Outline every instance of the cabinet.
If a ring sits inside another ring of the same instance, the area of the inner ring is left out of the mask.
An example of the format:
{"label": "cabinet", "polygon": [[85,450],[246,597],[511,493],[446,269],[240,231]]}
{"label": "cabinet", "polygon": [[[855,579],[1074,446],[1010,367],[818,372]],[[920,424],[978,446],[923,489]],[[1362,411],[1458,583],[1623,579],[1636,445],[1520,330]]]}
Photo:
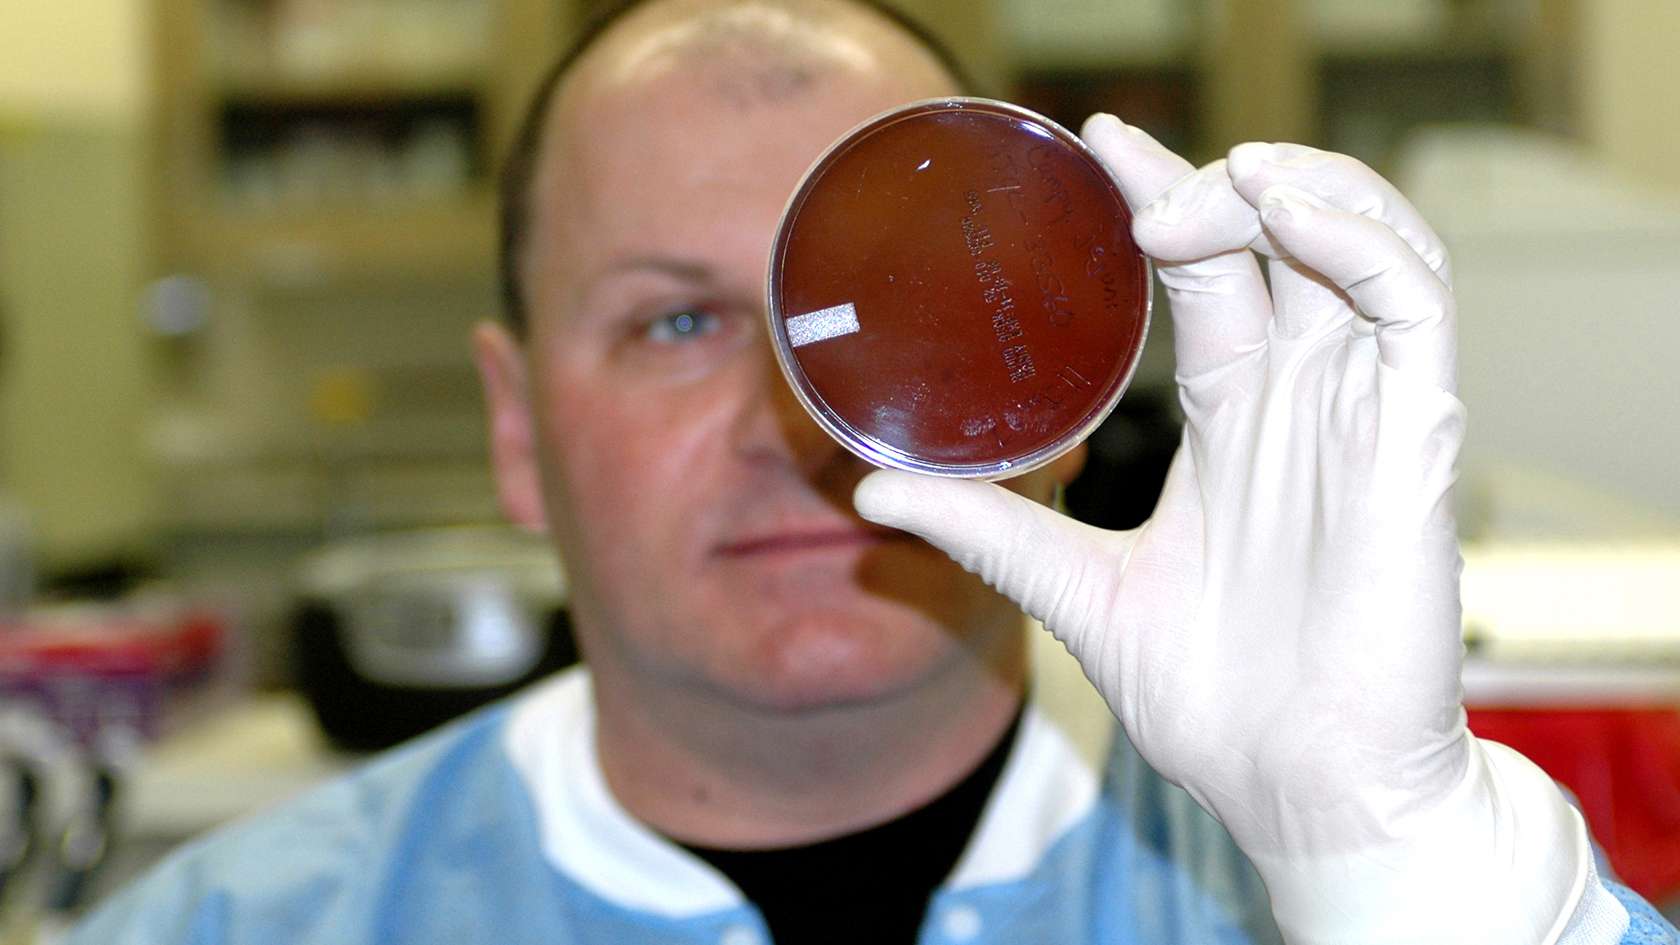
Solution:
{"label": "cabinet", "polygon": [[497,514],[484,465],[482,412],[467,341],[471,324],[497,312],[495,176],[529,97],[575,23],[573,0],[152,0],[155,99],[149,181],[149,270],[156,279],[143,300],[155,388],[148,440],[160,471],[165,548],[223,560],[230,540],[260,556],[348,530],[482,521]]}
{"label": "cabinet", "polygon": [[160,268],[260,282],[304,283],[348,276],[474,273],[492,266],[494,247],[493,171],[510,140],[521,105],[561,40],[565,6],[557,0],[155,0],[156,124],[153,243]]}
{"label": "cabinet", "polygon": [[1197,162],[1214,158],[1243,140],[1296,140],[1351,153],[1381,168],[1410,127],[1429,122],[1494,121],[1566,125],[1571,118],[1554,92],[1556,74],[1566,71],[1571,50],[1557,39],[1568,17],[1565,0],[1407,0],[1381,4],[1352,0],[1206,0],[1190,4],[1148,0],[1057,0],[1059,25],[1048,25],[1039,4],[1025,0],[999,0],[1012,42],[1016,93],[1023,103],[1073,123],[1095,109],[1111,110],[1134,121]]}

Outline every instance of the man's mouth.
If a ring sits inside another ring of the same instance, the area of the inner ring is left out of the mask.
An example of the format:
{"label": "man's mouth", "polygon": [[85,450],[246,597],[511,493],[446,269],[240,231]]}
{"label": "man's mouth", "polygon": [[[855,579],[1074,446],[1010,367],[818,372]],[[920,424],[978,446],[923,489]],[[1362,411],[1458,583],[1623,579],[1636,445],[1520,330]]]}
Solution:
{"label": "man's mouth", "polygon": [[855,526],[827,528],[794,529],[753,535],[719,544],[713,551],[720,557],[733,558],[864,548],[889,542],[909,540],[912,536],[896,530]]}

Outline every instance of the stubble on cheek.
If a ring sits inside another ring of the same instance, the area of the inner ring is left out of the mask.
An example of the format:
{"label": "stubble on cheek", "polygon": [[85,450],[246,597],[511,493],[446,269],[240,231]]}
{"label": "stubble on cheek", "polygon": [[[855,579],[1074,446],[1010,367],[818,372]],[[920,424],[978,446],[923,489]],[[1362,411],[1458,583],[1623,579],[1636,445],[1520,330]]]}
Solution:
{"label": "stubble on cheek", "polygon": [[668,684],[696,683],[760,703],[793,706],[869,697],[905,685],[946,659],[978,622],[993,594],[941,554],[914,540],[895,540],[851,554],[827,553],[732,557],[716,553],[719,543],[761,523],[781,521],[766,509],[809,511],[827,495],[817,484],[803,483],[775,464],[742,461],[729,451],[728,397],[645,400],[598,380],[592,387],[579,377],[554,390],[543,423],[548,450],[549,489],[569,553],[588,557],[570,566],[592,600],[601,641],[619,659]]}
{"label": "stubble on cheek", "polygon": [[976,576],[968,572],[942,552],[918,540],[908,540],[885,545],[860,561],[854,579],[862,591],[886,603],[913,611],[923,619],[939,624],[955,637],[965,637],[979,619],[1014,607]]}

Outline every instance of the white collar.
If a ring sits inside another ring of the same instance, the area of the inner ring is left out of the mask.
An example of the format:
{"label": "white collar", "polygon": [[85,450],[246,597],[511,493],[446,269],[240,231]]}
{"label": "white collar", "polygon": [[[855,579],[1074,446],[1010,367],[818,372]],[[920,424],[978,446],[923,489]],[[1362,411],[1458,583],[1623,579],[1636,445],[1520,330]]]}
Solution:
{"label": "white collar", "polygon": [[[633,818],[611,794],[597,760],[591,676],[578,666],[530,690],[513,704],[503,736],[504,749],[532,799],[543,853],[555,868],[601,898],[627,908],[679,920],[736,907],[744,903],[740,891],[715,869]],[[1092,809],[1098,789],[1095,761],[1103,752],[1113,720],[1104,710],[1096,724],[1083,717],[1067,728],[1052,719],[1059,708],[1089,713],[1090,699],[1036,699],[1025,710],[1014,747],[972,838],[944,888],[958,890],[1016,880],[1030,873],[1050,847]],[[1066,679],[1069,657],[1057,651],[1035,657],[1035,691],[1053,696],[1071,683],[1095,698],[1086,682]]]}

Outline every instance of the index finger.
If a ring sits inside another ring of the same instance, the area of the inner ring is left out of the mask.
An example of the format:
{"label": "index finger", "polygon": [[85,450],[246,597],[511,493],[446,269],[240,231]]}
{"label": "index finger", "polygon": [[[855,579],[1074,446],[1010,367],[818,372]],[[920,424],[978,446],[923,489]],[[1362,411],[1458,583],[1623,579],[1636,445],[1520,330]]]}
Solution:
{"label": "index finger", "polygon": [[[1198,215],[1186,224],[1197,230],[1189,240],[1161,240],[1161,227],[1140,228],[1134,219],[1134,235],[1143,251],[1158,259],[1157,272],[1166,291],[1174,323],[1177,374],[1181,378],[1195,377],[1235,361],[1264,344],[1271,311],[1270,297],[1254,256],[1247,249],[1259,222],[1231,190],[1221,165],[1195,172],[1191,165],[1140,130],[1127,126],[1111,115],[1098,114],[1085,123],[1081,135],[1102,160],[1135,213],[1152,204],[1169,191],[1206,190],[1198,185],[1205,180],[1222,182],[1229,204],[1244,208],[1247,223]],[[1174,250],[1189,244],[1198,247],[1188,259]],[[1156,255],[1164,251],[1173,254],[1166,259]]]}
{"label": "index finger", "polygon": [[1450,289],[1452,282],[1450,262],[1445,246],[1429,224],[1396,187],[1364,163],[1349,156],[1297,144],[1252,142],[1235,146],[1227,156],[1228,173],[1237,192],[1258,209],[1262,195],[1276,185],[1287,185],[1313,195],[1332,207],[1379,221],[1398,234]]}

